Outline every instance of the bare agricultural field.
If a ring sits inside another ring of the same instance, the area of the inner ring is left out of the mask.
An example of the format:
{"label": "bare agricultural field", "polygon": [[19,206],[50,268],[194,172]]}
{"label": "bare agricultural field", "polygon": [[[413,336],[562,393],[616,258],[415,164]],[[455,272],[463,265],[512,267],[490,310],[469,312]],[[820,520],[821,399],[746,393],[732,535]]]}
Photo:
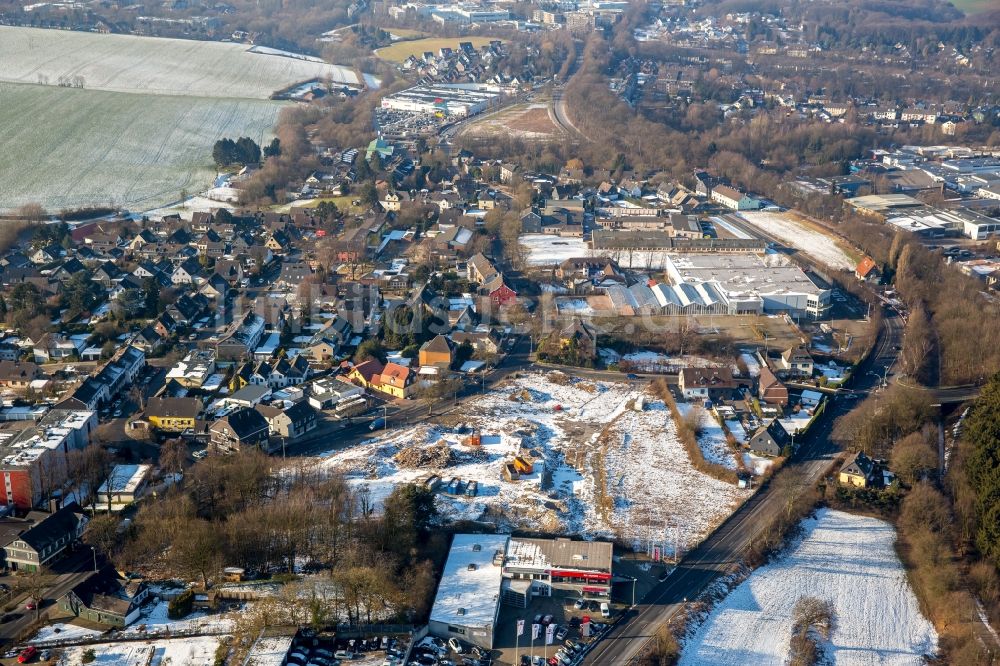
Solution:
{"label": "bare agricultural field", "polygon": [[514,136],[524,139],[551,139],[562,135],[563,131],[553,120],[551,111],[547,103],[534,103],[514,106],[486,116],[481,120],[470,125],[462,134],[474,137],[487,137],[501,135]]}
{"label": "bare agricultural field", "polygon": [[265,99],[277,91],[298,82],[327,77],[335,81],[355,85],[361,84],[354,71],[295,54],[232,43],[174,39],[0,26],[0,81],[58,86],[61,82],[92,90],[198,97]]}
{"label": "bare agricultural field", "polygon": [[402,41],[376,50],[375,54],[380,58],[394,62],[401,63],[407,59],[410,55],[419,56],[426,51],[436,52],[441,48],[448,48],[457,49],[460,42],[471,42],[475,48],[479,48],[490,43],[493,38],[480,36],[466,36],[468,37],[445,38],[430,38]]}
{"label": "bare agricultural field", "polygon": [[0,210],[11,209],[29,202],[40,202],[49,210],[99,204],[114,204],[135,210],[145,210],[180,199],[181,189],[192,195],[210,186],[215,172],[211,157],[211,145],[223,136],[249,136],[258,142],[268,141],[282,104],[266,100],[229,99],[143,95],[46,86],[0,83],[0,146]]}

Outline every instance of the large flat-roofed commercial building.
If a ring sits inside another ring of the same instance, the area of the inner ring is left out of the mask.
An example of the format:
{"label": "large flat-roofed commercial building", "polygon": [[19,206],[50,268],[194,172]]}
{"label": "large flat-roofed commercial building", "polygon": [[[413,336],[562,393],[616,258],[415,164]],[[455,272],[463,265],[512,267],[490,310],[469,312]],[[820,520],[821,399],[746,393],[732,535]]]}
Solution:
{"label": "large flat-roofed commercial building", "polygon": [[380,104],[382,108],[392,110],[460,117],[475,115],[485,110],[500,99],[501,93],[497,87],[485,84],[437,84],[416,86],[385,97]]}
{"label": "large flat-roofed commercial building", "polygon": [[819,286],[801,269],[779,255],[762,255],[746,253],[668,254],[665,269],[671,284],[656,285],[653,291],[661,306],[669,310],[671,305],[685,308],[692,305],[715,306],[711,311],[727,314],[777,314],[786,313],[793,316],[824,317],[829,310],[831,293],[830,289]]}
{"label": "large flat-roofed commercial building", "polygon": [[609,542],[576,541],[567,538],[547,539],[521,538],[503,534],[495,535],[458,534],[454,537],[431,613],[429,625],[430,633],[443,639],[455,638],[488,649],[493,648],[494,632],[501,602],[520,608],[526,608],[536,596],[552,596],[557,591],[573,595],[603,599],[610,598],[613,560],[613,544]]}
{"label": "large flat-roofed commercial building", "polygon": [[430,633],[443,639],[454,638],[489,650],[493,648],[494,631],[499,611],[501,586],[503,578],[501,565],[508,539],[508,535],[493,535],[455,534],[430,615],[429,626]]}
{"label": "large flat-roofed commercial building", "polygon": [[919,207],[923,205],[921,201],[905,194],[876,194],[850,198],[845,201],[861,213],[879,216],[893,210]]}

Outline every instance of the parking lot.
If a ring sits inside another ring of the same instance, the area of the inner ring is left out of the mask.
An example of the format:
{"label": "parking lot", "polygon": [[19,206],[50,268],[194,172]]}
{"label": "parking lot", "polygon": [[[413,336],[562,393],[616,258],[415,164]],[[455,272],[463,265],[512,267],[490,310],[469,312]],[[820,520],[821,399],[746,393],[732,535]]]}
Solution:
{"label": "parking lot", "polygon": [[[612,621],[610,617],[602,617],[600,600],[594,599],[581,600],[578,593],[556,591],[556,597],[535,597],[526,609],[502,605],[495,635],[494,664],[520,664],[525,654],[539,664],[553,657],[559,649],[563,648],[567,639],[583,646],[593,638],[593,634]],[[550,645],[545,645],[545,625],[556,624],[555,641]],[[516,627],[518,619],[523,619],[525,623],[523,635],[515,641]],[[589,617],[591,637],[582,636],[581,625]],[[531,641],[532,626],[537,621],[541,626],[538,639]],[[613,617],[622,607],[611,602],[607,611]]]}

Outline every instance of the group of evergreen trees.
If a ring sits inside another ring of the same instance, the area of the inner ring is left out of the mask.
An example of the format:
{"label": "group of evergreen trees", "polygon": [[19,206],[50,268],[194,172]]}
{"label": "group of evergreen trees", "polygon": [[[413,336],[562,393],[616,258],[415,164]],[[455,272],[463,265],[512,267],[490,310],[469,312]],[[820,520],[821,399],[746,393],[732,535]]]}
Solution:
{"label": "group of evergreen trees", "polygon": [[[249,137],[241,137],[236,140],[225,138],[218,140],[213,146],[213,158],[218,168],[235,164],[240,164],[244,165],[257,164],[261,161],[262,152],[258,144]],[[263,157],[277,156],[281,154],[280,140],[276,138],[263,149]]]}

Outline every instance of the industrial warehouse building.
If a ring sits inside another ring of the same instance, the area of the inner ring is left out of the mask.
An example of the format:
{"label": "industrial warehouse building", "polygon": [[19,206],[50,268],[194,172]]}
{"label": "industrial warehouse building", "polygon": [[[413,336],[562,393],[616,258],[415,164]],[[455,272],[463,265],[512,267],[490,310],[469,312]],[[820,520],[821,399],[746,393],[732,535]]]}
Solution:
{"label": "industrial warehouse building", "polygon": [[611,598],[613,544],[606,542],[575,541],[566,538],[539,539],[483,534],[459,534],[454,537],[431,613],[429,624],[430,633],[443,639],[453,638],[491,650],[501,602],[526,609],[534,596],[551,596],[557,591],[571,594],[575,597],[585,596],[600,599]]}
{"label": "industrial warehouse building", "polygon": [[459,117],[471,116],[482,112],[500,101],[501,93],[498,87],[485,84],[435,84],[416,86],[385,97],[381,103],[383,109]]}

